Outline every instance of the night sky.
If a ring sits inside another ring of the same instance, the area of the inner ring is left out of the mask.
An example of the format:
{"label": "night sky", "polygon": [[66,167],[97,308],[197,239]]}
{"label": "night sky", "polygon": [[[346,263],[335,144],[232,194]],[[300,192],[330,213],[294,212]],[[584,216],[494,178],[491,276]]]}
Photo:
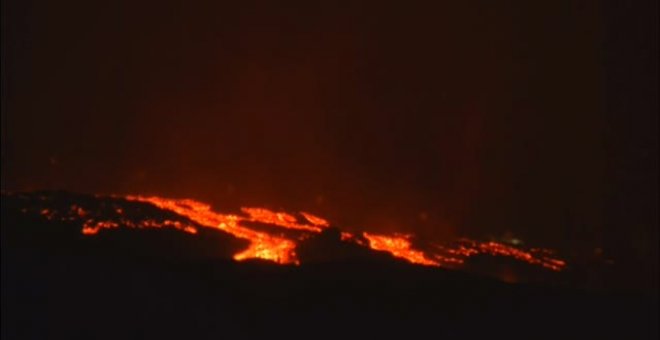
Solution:
{"label": "night sky", "polygon": [[657,258],[657,4],[589,1],[415,1],[321,2],[297,1],[289,3],[236,1],[241,5],[212,1],[205,4],[166,0],[149,5],[134,1],[2,1],[2,188],[10,190],[61,189],[94,193],[135,193],[200,199],[220,207],[237,204],[308,210],[368,230],[414,232],[424,237],[441,238],[458,235],[499,236],[509,232],[532,244],[590,252],[598,246],[611,253]]}

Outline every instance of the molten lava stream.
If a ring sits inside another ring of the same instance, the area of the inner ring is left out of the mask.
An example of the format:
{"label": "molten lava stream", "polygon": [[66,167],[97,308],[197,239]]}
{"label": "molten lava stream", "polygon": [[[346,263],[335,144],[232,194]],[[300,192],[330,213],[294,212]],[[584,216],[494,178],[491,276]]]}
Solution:
{"label": "molten lava stream", "polygon": [[298,223],[295,217],[286,213],[276,212],[261,208],[241,208],[249,217],[245,217],[229,214],[219,214],[211,210],[210,206],[201,202],[188,199],[168,199],[157,197],[130,196],[126,198],[130,200],[150,203],[162,209],[166,209],[188,218],[206,227],[220,229],[239,238],[249,240],[250,244],[247,249],[233,256],[238,261],[255,258],[273,261],[282,264],[297,264],[298,262],[294,251],[296,246],[295,241],[279,236],[273,236],[266,233],[253,230],[241,225],[243,221],[257,222],[275,225],[285,228],[308,231],[317,233],[328,226],[327,221],[305,212],[304,217],[315,225],[310,225]]}
{"label": "molten lava stream", "polygon": [[[245,215],[222,214],[212,211],[210,205],[190,199],[170,199],[158,197],[126,196],[126,200],[144,202],[186,217],[204,227],[219,229],[236,237],[250,241],[246,249],[234,255],[234,260],[260,259],[272,261],[281,264],[300,264],[295,253],[296,241],[283,236],[255,230],[243,224],[245,222],[258,222],[268,226],[274,226],[301,231],[305,233],[319,233],[331,225],[327,220],[305,212],[299,213],[308,223],[301,223],[293,215],[282,212],[276,212],[263,208],[240,208]],[[362,235],[368,243],[348,232],[341,232],[341,241],[355,243],[379,251],[384,251],[415,264],[430,266],[440,266],[452,268],[463,265],[466,259],[481,254],[510,257],[555,271],[561,271],[566,265],[564,261],[550,257],[551,252],[543,249],[534,249],[527,251],[495,242],[480,242],[468,239],[461,239],[459,244],[449,247],[435,245],[441,252],[427,253],[413,249],[409,237],[400,235],[382,235],[363,232]],[[127,220],[116,222],[87,220],[82,231],[86,235],[96,234],[101,228],[116,228],[121,224],[133,228],[149,228],[172,227],[193,234],[197,233],[197,228],[172,221],[159,222],[148,220],[137,224]],[[83,218],[87,213],[83,209],[72,207],[73,211]],[[52,219],[55,212],[45,209],[40,214]]]}
{"label": "molten lava stream", "polygon": [[411,243],[406,237],[398,236],[390,236],[370,234],[364,231],[363,235],[369,242],[370,248],[391,253],[393,256],[405,259],[412,263],[433,266],[439,266],[438,262],[426,258],[423,252],[411,249]]}

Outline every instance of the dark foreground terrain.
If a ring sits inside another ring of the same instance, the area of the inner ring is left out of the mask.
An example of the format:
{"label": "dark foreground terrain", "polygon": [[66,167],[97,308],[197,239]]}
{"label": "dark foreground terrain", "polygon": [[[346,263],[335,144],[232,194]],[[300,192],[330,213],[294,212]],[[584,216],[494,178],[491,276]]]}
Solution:
{"label": "dark foreground terrain", "polygon": [[[3,201],[2,232],[2,339],[243,339],[339,338],[350,339],[398,338],[403,339],[506,338],[658,339],[658,295],[620,292],[593,292],[534,284],[511,284],[460,272],[415,266],[377,255],[291,266],[281,266],[258,261],[237,263],[225,258],[231,252],[221,249],[214,255],[209,244],[192,243],[183,232],[163,230],[116,230],[89,237],[80,236],[80,228],[22,217]],[[242,246],[214,239],[227,247]],[[191,257],[194,246],[200,251]]]}

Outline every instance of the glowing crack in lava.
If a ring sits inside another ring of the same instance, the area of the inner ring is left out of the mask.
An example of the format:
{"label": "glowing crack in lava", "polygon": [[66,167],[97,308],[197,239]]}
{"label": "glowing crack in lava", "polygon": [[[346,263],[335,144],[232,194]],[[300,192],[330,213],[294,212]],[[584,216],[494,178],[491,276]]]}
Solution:
{"label": "glowing crack in lava", "polygon": [[[191,199],[173,199],[151,196],[135,196],[109,196],[114,199],[146,203],[174,214],[169,218],[146,218],[142,214],[132,215],[117,206],[112,207],[109,214],[101,214],[74,204],[65,209],[38,208],[38,214],[50,220],[71,221],[83,221],[82,234],[87,235],[97,234],[101,229],[132,228],[172,228],[191,234],[197,234],[199,227],[218,229],[249,242],[248,247],[232,256],[235,260],[260,259],[271,261],[281,264],[300,264],[295,251],[299,241],[321,232],[333,225],[327,220],[307,212],[300,212],[298,216],[284,212],[278,212],[263,208],[247,207],[241,208],[241,214],[223,214],[213,211],[210,205]],[[385,252],[414,264],[452,268],[461,268],[469,258],[482,254],[497,257],[506,257],[554,271],[561,271],[566,265],[565,261],[554,258],[552,251],[540,248],[523,249],[495,241],[481,242],[464,238],[452,243],[442,245],[425,243],[424,251],[414,248],[412,240],[414,236],[397,234],[391,235],[376,234],[365,232],[355,234],[345,231],[340,231],[340,241],[359,245],[377,251]],[[259,223],[259,228],[255,228],[254,222]]]}
{"label": "glowing crack in lava", "polygon": [[450,247],[446,246],[434,245],[438,250],[446,254],[443,256],[439,254],[434,254],[434,257],[440,261],[446,263],[463,264],[467,258],[482,254],[486,254],[494,256],[499,256],[508,257],[531,264],[540,266],[555,271],[561,271],[566,265],[565,261],[553,258],[552,256],[553,252],[549,250],[540,248],[533,248],[527,251],[501,243],[492,241],[486,242],[479,242],[464,238],[459,240],[455,245]]}
{"label": "glowing crack in lava", "polygon": [[369,242],[369,246],[373,249],[377,250],[386,251],[397,257],[406,259],[412,263],[433,266],[439,266],[438,262],[426,258],[423,252],[411,249],[411,243],[408,239],[408,236],[398,236],[400,235],[393,236],[377,235],[364,232],[363,235]]}

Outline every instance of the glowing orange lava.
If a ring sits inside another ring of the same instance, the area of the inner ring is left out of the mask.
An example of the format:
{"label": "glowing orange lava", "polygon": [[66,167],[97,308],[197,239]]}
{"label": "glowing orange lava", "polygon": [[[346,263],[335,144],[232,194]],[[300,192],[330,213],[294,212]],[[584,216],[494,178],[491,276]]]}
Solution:
{"label": "glowing orange lava", "polygon": [[373,249],[382,251],[386,251],[397,257],[405,259],[412,263],[433,266],[439,266],[438,262],[426,258],[423,252],[411,249],[411,243],[405,236],[388,236],[371,234],[364,232],[363,235],[369,242],[369,246]]}
{"label": "glowing orange lava", "polygon": [[[219,229],[241,239],[247,240],[249,244],[247,248],[233,256],[234,260],[261,259],[271,261],[281,264],[300,264],[295,251],[298,240],[303,240],[330,227],[331,223],[327,220],[307,212],[300,212],[297,218],[294,214],[274,211],[265,208],[245,207],[241,208],[242,214],[223,214],[213,211],[210,205],[191,199],[171,199],[159,197],[133,196],[120,197],[115,195],[114,198],[151,204],[161,209],[170,211],[188,220],[154,219],[131,219],[126,210],[114,205],[111,210],[116,215],[110,216],[87,210],[80,205],[74,204],[65,211],[42,206],[35,212],[47,219],[73,222],[81,220],[83,226],[81,232],[85,235],[96,235],[101,229],[132,228],[172,228],[191,234],[198,234],[198,227]],[[393,235],[374,234],[366,232],[355,234],[345,231],[340,231],[340,242],[352,243],[375,250],[389,252],[392,256],[404,259],[414,264],[452,268],[460,268],[468,258],[481,254],[514,258],[514,259],[555,271],[560,271],[566,267],[565,261],[554,258],[552,251],[540,248],[531,248],[527,250],[493,241],[481,242],[468,239],[461,239],[449,245],[426,244],[425,249],[435,247],[434,251],[414,249],[409,236],[397,234]],[[264,225],[256,231],[252,221]],[[291,232],[285,233],[277,228],[287,229]],[[27,213],[28,209],[22,208],[22,212]]]}
{"label": "glowing orange lava", "polygon": [[526,262],[530,264],[541,266],[554,271],[561,271],[566,265],[565,261],[555,259],[551,257],[552,252],[546,249],[537,248],[533,248],[527,251],[500,243],[492,241],[488,242],[479,242],[467,239],[461,239],[459,245],[454,247],[445,247],[436,245],[436,247],[455,257],[437,257],[443,262],[453,262],[458,264],[462,264],[466,258],[481,254],[487,254],[495,256],[499,256],[510,257],[520,261]]}
{"label": "glowing orange lava", "polygon": [[272,223],[289,228],[293,222],[287,214],[277,214],[265,209],[254,210],[248,208],[246,213],[252,213],[251,217],[246,218],[235,215],[230,215],[219,214],[211,210],[208,204],[188,199],[167,199],[158,197],[126,196],[128,200],[148,202],[160,208],[173,211],[205,227],[220,229],[237,237],[250,241],[249,248],[233,256],[235,260],[257,259],[268,260],[283,264],[294,264],[298,263],[295,253],[295,242],[283,237],[273,236],[263,232],[259,232],[240,225],[241,221],[253,221],[265,223]]}
{"label": "glowing orange lava", "polygon": [[270,210],[262,208],[247,208],[245,207],[240,209],[249,215],[249,220],[262,223],[275,225],[286,228],[291,229],[304,230],[314,232],[319,232],[323,229],[319,226],[326,227],[329,225],[319,225],[321,226],[313,225],[299,224],[294,216],[283,212],[274,212]]}
{"label": "glowing orange lava", "polygon": [[324,219],[309,213],[303,212],[301,212],[301,216],[302,215],[311,223],[317,226],[324,227],[329,227],[329,225],[330,225],[328,221]]}

